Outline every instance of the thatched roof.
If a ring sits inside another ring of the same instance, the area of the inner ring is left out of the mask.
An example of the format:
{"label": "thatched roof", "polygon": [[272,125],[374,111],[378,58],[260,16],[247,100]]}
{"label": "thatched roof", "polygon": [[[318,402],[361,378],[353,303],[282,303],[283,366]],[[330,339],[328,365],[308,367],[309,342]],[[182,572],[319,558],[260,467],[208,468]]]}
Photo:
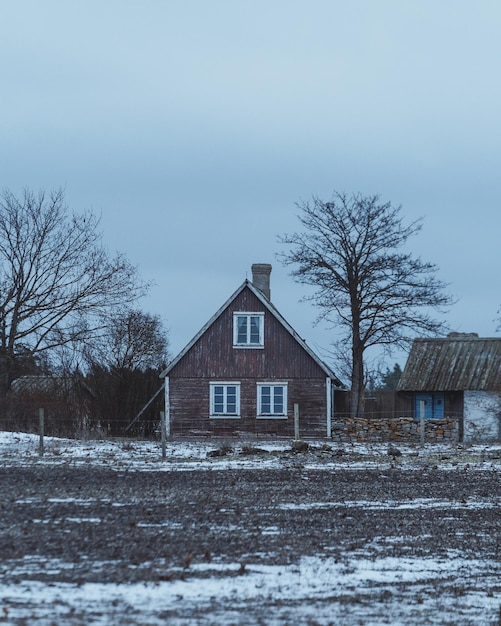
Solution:
{"label": "thatched roof", "polygon": [[464,334],[454,333],[445,338],[433,339],[415,339],[398,387],[398,391],[461,391],[465,390],[494,391],[501,392],[501,338],[480,338],[474,334]]}

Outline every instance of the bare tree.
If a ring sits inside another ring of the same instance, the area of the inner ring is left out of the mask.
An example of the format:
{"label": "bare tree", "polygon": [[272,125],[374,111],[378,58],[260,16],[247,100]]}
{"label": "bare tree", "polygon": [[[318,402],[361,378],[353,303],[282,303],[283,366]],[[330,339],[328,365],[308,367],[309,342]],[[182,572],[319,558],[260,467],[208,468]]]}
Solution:
{"label": "bare tree", "polygon": [[5,189],[0,196],[0,361],[1,387],[5,393],[15,374],[16,365],[21,355],[34,357],[55,347],[84,339],[88,341],[98,331],[101,315],[108,310],[133,302],[146,293],[148,285],[139,279],[135,268],[120,254],[111,259],[102,244],[98,218],[89,212],[79,215],[70,213],[65,203],[63,190],[59,189],[48,194],[42,191],[36,194],[26,189],[21,199]]}
{"label": "bare tree", "polygon": [[315,294],[308,298],[321,308],[320,317],[337,324],[344,333],[342,341],[349,342],[351,350],[351,415],[362,415],[364,408],[364,353],[371,346],[378,345],[390,350],[395,347],[407,347],[411,339],[419,334],[435,335],[445,330],[444,324],[432,318],[429,311],[438,311],[454,301],[442,291],[447,285],[436,278],[436,266],[413,257],[403,249],[409,238],[420,231],[422,219],[405,226],[400,215],[400,207],[395,208],[389,203],[382,203],[377,195],[367,196],[335,193],[331,202],[324,202],[317,198],[297,205],[302,210],[299,219],[304,231],[279,237],[279,241],[291,247],[290,251],[279,255],[283,263],[294,267],[292,274],[296,281],[315,287]]}
{"label": "bare tree", "polygon": [[[90,406],[90,422],[106,429],[110,435],[126,435],[126,427],[137,414],[158,391],[160,386],[159,373],[166,365],[168,354],[168,336],[159,317],[145,313],[139,310],[129,309],[121,312],[108,319],[104,332],[86,350],[87,371],[86,382],[92,393],[93,399]],[[155,430],[162,405],[162,397],[158,397],[155,402],[142,413],[141,420],[135,423],[135,429],[128,431],[130,435],[151,435]]]}
{"label": "bare tree", "polygon": [[137,309],[126,309],[102,322],[104,329],[100,336],[86,348],[86,355],[88,363],[97,363],[108,368],[136,370],[156,369],[165,367],[168,356],[168,335],[159,316],[149,314]]}

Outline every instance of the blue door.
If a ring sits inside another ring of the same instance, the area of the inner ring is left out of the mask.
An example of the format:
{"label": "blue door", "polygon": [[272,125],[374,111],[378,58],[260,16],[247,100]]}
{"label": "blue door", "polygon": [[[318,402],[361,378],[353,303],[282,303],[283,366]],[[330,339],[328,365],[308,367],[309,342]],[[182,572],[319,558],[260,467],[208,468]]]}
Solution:
{"label": "blue door", "polygon": [[424,419],[443,419],[444,415],[444,393],[421,393],[415,395],[415,416],[420,419],[421,415],[421,411],[424,411]]}
{"label": "blue door", "polygon": [[433,395],[433,419],[444,419],[444,393],[437,393]]}

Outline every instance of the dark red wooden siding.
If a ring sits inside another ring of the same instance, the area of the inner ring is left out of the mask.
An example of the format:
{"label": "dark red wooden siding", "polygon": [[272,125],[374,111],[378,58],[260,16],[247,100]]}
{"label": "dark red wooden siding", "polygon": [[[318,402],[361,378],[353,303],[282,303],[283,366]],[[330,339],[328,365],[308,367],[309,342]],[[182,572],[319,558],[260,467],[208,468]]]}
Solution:
{"label": "dark red wooden siding", "polygon": [[[245,288],[220,316],[214,322],[169,373],[169,378],[183,378],[187,377],[217,379],[221,380],[228,379],[254,378],[259,379],[289,379],[293,378],[310,379],[318,378],[325,380],[325,374],[323,370],[282,325],[262,304],[249,288]],[[264,312],[264,348],[233,348],[233,313],[238,311],[253,312]]]}
{"label": "dark red wooden siding", "polygon": [[231,435],[237,433],[246,433],[250,435],[274,435],[290,437],[294,436],[294,404],[299,404],[300,422],[300,436],[313,436],[326,437],[326,397],[325,380],[302,380],[298,379],[286,380],[288,392],[287,409],[287,419],[279,418],[256,418],[257,396],[256,379],[239,379],[241,396],[241,418],[209,418],[209,384],[212,379],[180,378],[171,378],[169,382],[171,430],[172,434],[195,435],[199,434],[221,436]]}

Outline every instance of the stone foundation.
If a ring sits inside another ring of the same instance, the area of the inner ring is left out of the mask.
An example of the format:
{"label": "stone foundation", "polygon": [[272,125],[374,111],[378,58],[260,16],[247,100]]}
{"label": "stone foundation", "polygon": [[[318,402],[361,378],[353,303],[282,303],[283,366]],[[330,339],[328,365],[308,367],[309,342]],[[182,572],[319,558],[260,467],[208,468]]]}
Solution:
{"label": "stone foundation", "polygon": [[[419,443],[421,439],[421,431],[420,420],[410,417],[396,417],[398,418],[376,419],[352,418],[334,419],[332,423],[332,437],[334,441],[355,443],[392,442]],[[440,420],[425,420],[425,442],[432,443],[447,442],[454,443],[459,440],[459,425],[458,418],[445,418]]]}

